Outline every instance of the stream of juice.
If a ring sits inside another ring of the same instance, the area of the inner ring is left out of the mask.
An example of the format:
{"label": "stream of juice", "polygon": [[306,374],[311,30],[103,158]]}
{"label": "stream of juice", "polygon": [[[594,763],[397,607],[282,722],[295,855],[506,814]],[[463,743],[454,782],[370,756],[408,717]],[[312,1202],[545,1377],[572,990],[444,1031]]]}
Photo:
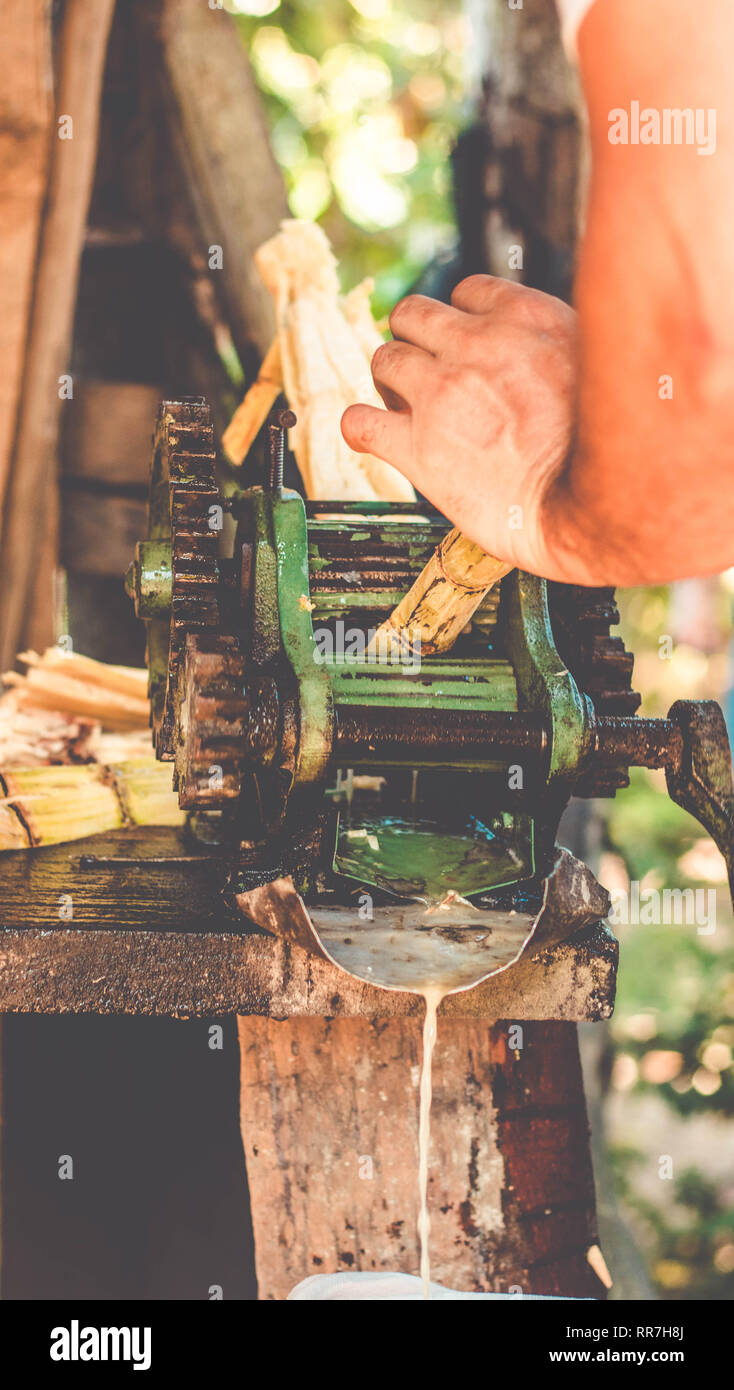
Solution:
{"label": "stream of juice", "polygon": [[435,985],[422,991],[426,1007],[423,1031],[423,1050],[420,1079],[419,1142],[419,1161],[418,1172],[419,1206],[418,1229],[420,1245],[420,1271],[424,1299],[430,1299],[430,1219],[427,1201],[428,1173],[430,1138],[430,1116],[432,1096],[432,1061],[437,1033],[437,1010],[445,991]]}
{"label": "stream of juice", "polygon": [[430,1220],[427,1202],[432,1088],[432,1062],[437,1033],[437,1011],[443,997],[478,982],[491,968],[502,968],[515,957],[530,929],[533,918],[524,913],[481,912],[462,900],[448,897],[440,903],[396,909],[386,926],[354,920],[354,911],[318,924],[320,939],[332,958],[357,978],[392,989],[404,990],[422,997],[426,1001],[420,1079],[418,1192],[419,1202],[418,1229],[423,1297],[430,1299]]}

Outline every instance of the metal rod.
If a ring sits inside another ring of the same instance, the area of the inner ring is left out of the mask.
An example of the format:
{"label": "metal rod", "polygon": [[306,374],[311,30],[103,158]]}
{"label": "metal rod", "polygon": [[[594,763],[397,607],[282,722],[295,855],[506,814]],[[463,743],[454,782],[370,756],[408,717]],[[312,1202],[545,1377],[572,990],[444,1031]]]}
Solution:
{"label": "metal rod", "polygon": [[443,710],[349,705],[337,707],[335,749],[337,755],[358,760],[414,756],[436,761],[461,759],[470,762],[480,754],[501,760],[506,756],[523,753],[539,758],[547,746],[547,736],[540,716],[521,712]]}
{"label": "metal rod", "polygon": [[596,722],[596,741],[595,752],[601,763],[611,763],[650,768],[674,767],[679,765],[683,749],[683,737],[680,727],[668,718],[655,719],[632,717],[600,717]]}
{"label": "metal rod", "polygon": [[[384,707],[348,705],[337,707],[335,755],[357,761],[382,758],[409,758],[411,754],[428,761],[490,759],[500,761],[520,754],[539,760],[548,748],[550,735],[539,714],[516,711],[470,711]],[[609,716],[596,719],[593,759],[605,765],[623,765],[653,768],[677,766],[682,755],[682,733],[672,720]]]}

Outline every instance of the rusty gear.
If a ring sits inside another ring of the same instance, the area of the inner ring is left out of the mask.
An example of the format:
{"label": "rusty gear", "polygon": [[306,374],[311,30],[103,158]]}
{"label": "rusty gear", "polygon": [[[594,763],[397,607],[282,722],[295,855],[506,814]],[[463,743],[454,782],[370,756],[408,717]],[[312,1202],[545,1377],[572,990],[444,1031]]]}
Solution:
{"label": "rusty gear", "polygon": [[151,715],[157,757],[162,760],[174,759],[174,694],[187,635],[217,631],[220,617],[217,595],[219,580],[218,547],[221,524],[220,498],[215,479],[215,449],[210,410],[202,396],[162,402],[155,429],[153,473],[149,513],[149,539],[171,540],[171,599],[168,632],[159,621],[148,624],[148,660]]}

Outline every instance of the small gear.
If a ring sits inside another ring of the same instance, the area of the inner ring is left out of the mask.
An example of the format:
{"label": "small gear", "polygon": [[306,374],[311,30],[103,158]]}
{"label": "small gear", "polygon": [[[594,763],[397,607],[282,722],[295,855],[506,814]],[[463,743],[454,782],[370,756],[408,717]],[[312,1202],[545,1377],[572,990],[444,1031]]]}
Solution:
{"label": "small gear", "polygon": [[[634,716],[641,702],[641,696],[631,688],[634,655],[627,651],[621,637],[611,635],[610,629],[621,621],[612,587],[588,588],[584,586],[548,582],[548,602],[554,638],[559,654],[581,690],[590,697],[597,715]],[[611,796],[629,783],[628,768],[621,766],[601,769],[581,781],[573,792],[580,796]]]}

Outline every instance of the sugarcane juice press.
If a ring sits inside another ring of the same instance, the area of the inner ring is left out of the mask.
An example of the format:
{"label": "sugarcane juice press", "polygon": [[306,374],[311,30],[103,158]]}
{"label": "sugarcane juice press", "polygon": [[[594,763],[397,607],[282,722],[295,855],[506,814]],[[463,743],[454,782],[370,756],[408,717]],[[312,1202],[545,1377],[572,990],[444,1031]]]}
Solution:
{"label": "sugarcane juice press", "polygon": [[[610,1017],[616,976],[616,942],[603,920],[610,900],[587,867],[555,843],[559,820],[571,797],[611,797],[627,785],[631,766],[664,769],[669,795],[707,829],[734,873],[734,802],[729,745],[721,711],[715,702],[676,701],[666,718],[641,718],[631,682],[633,658],[610,629],[618,620],[613,590],[566,586],[514,570],[489,592],[450,652],[404,650],[392,661],[369,660],[369,637],[398,604],[449,528],[445,519],[426,505],[307,501],[282,485],[282,440],[272,437],[270,467],[260,486],[217,488],[214,443],[206,404],[194,399],[162,404],[155,438],[149,536],[138,548],[128,585],[146,627],[156,756],[172,761],[174,782],[199,841],[223,849],[221,893],[252,927],[276,940],[284,979],[270,978],[266,1011],[276,1018],[314,1015],[367,1031],[342,1036],[338,1063],[322,1037],[297,1045],[313,1076],[298,1092],[305,1132],[350,1126],[333,1069],[379,1048],[374,1021],[392,1019],[397,1029],[418,1005],[414,997],[391,989],[378,957],[351,975],[340,969],[339,943],[373,939],[414,960],[429,934],[481,983],[445,999],[458,1101],[447,1074],[444,1126],[466,1135],[467,1164],[447,1140],[436,1239],[439,1277],[463,1287],[497,1287],[514,1278],[541,1292],[601,1292],[583,1257],[594,1236],[594,1202],[574,1022]],[[284,1243],[278,1201],[254,1158],[247,1158],[252,1192],[260,1198],[263,1296],[282,1296],[290,1279],[311,1271],[306,1197],[291,1268],[282,1273]],[[498,1219],[482,1215],[464,1169],[484,1143],[489,1167],[502,1160]],[[496,1131],[478,1138],[462,1077],[475,1074],[481,1056]],[[412,1267],[397,1238],[384,1239],[365,1215],[367,1267]],[[311,1153],[292,1176],[318,1206]],[[536,1045],[512,1052],[507,1039],[519,1020]],[[279,1075],[279,1105],[289,1108],[289,1080]],[[475,924],[470,959],[462,955],[468,922]],[[251,1045],[258,1057],[273,1041],[261,1032]],[[274,1230],[280,1231],[280,1253],[269,1260]],[[264,1118],[256,1101],[250,1119],[257,1131]],[[524,1117],[528,1127],[519,1141],[511,1126]],[[465,915],[456,926],[456,899]]]}
{"label": "sugarcane juice press", "polygon": [[[665,769],[669,796],[698,819],[721,850],[732,875],[734,828],[730,753],[721,710],[714,702],[677,701],[665,719],[642,719],[636,713],[641,697],[631,689],[633,658],[609,629],[618,619],[612,590],[562,585],[514,570],[491,591],[450,653],[410,650],[381,661],[367,655],[369,636],[396,606],[448,529],[445,519],[424,504],[309,501],[284,488],[276,454],[264,485],[220,493],[215,478],[215,451],[208,407],[198,398],[162,404],[156,430],[148,539],[139,544],[127,584],[146,627],[153,731],[157,758],[171,761],[181,806],[191,811],[193,833],[232,849],[225,892],[254,921],[267,928],[280,898],[284,914],[316,919],[369,893],[378,912],[395,910],[396,902],[455,892],[483,907],[546,901],[559,859],[555,830],[570,797],[609,797],[628,784],[630,766]],[[225,514],[237,522],[231,554],[220,553]],[[561,876],[568,887],[575,876],[567,867]]]}

